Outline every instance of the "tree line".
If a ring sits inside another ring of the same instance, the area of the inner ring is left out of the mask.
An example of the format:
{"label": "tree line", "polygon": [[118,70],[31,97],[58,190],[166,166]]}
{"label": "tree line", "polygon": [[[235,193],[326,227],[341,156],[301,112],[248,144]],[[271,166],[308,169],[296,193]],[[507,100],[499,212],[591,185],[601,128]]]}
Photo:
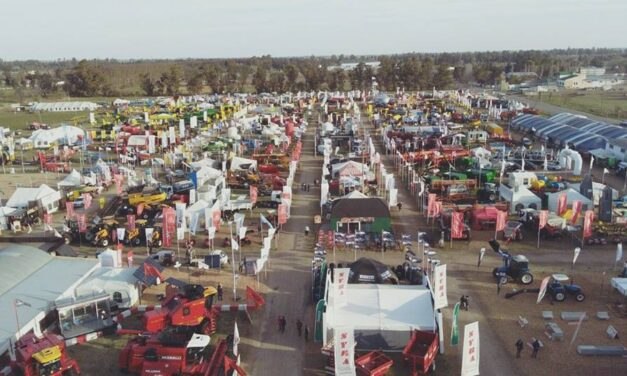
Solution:
{"label": "tree line", "polygon": [[[255,93],[312,90],[335,90],[369,89],[375,79],[381,90],[393,91],[399,88],[414,90],[446,89],[462,85],[495,85],[506,78],[506,74],[512,72],[527,72],[536,74],[540,80],[551,78],[564,71],[574,72],[581,66],[605,67],[609,72],[627,73],[627,52],[622,49],[563,49],[546,51],[511,51],[389,55],[383,56],[353,56],[337,55],[322,57],[281,58],[266,56],[236,59],[134,60],[128,61],[108,60],[60,60],[53,62],[30,61],[8,62],[0,61],[0,84],[18,89],[35,88],[40,96],[46,97],[61,93],[76,97],[103,96],[149,96],[204,93],[249,92]],[[341,69],[341,63],[356,63],[353,69]],[[378,62],[378,67],[374,68],[366,62]]]}

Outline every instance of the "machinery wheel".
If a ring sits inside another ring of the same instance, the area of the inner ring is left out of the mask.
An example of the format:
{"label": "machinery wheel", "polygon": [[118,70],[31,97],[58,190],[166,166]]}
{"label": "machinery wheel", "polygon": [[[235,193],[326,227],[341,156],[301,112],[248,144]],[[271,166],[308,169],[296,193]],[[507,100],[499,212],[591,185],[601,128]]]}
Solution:
{"label": "machinery wheel", "polygon": [[156,246],[158,247],[161,247],[162,246],[162,242],[163,241],[159,240],[156,242]]}
{"label": "machinery wheel", "polygon": [[132,242],[134,246],[140,246],[141,242],[141,239],[138,237],[134,239],[133,240]]}
{"label": "machinery wheel", "polygon": [[499,278],[499,282],[502,286],[503,285],[507,284],[508,280],[508,277],[506,276],[502,276]]}
{"label": "machinery wheel", "polygon": [[496,200],[496,196],[493,192],[492,194],[490,194],[488,198],[489,198],[490,201],[494,201]]}
{"label": "machinery wheel", "polygon": [[498,268],[494,268],[492,272],[493,276],[496,277],[497,277],[498,272]]}
{"label": "machinery wheel", "polygon": [[554,299],[559,302],[561,302],[565,300],[565,297],[564,293],[560,292],[554,294]]}
{"label": "machinery wheel", "polygon": [[64,236],[63,234],[64,242],[67,246],[68,245],[70,244],[72,240],[72,236],[67,234],[64,234]]}
{"label": "machinery wheel", "polygon": [[85,240],[88,242],[91,242],[94,238],[94,233],[93,233],[89,231],[87,231],[84,236],[85,236]]}
{"label": "machinery wheel", "polygon": [[101,242],[102,247],[107,247],[109,244],[109,240],[107,239],[103,239]]}
{"label": "machinery wheel", "polygon": [[520,279],[522,284],[528,285],[532,283],[533,281],[533,277],[530,273],[526,273],[522,275]]}
{"label": "machinery wheel", "polygon": [[578,293],[575,298],[579,302],[583,302],[585,299],[585,295],[582,293]]}

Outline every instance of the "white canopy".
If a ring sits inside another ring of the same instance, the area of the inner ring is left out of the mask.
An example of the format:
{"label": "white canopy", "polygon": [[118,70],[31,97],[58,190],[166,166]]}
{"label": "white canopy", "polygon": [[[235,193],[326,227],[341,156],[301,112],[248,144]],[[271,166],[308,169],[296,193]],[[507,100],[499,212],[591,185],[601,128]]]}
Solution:
{"label": "white canopy", "polygon": [[335,176],[337,172],[341,176],[355,176],[359,177],[369,172],[369,167],[365,164],[353,161],[346,161],[348,162],[339,163],[332,165],[332,175]]}
{"label": "white canopy", "polygon": [[[231,161],[230,169],[233,171],[235,170],[248,169],[252,168],[256,170],[257,170],[257,161],[252,159],[243,158],[234,156]],[[248,165],[250,166],[245,166]]]}
{"label": "white canopy", "polygon": [[430,290],[421,286],[358,284],[348,284],[346,293],[347,297],[347,304],[336,303],[335,290],[331,284],[329,288],[327,307],[323,320],[324,330],[324,343],[329,343],[333,336],[333,328],[344,326],[354,327],[355,337],[358,350],[368,350],[368,338],[378,337],[377,346],[382,344],[388,347],[383,350],[401,351],[408,340],[412,328],[427,331],[435,330],[434,310]]}
{"label": "white canopy", "polygon": [[367,198],[369,197],[359,191],[355,190],[341,197],[342,198],[354,199],[363,198]]}
{"label": "white canopy", "polygon": [[66,125],[64,125],[59,127],[47,130],[37,130],[33,132],[30,138],[33,142],[35,147],[40,148],[46,148],[50,146],[54,143],[73,145],[75,144],[85,136],[85,131],[77,127]]}
{"label": "white canopy", "polygon": [[64,188],[77,187],[81,185],[81,174],[75,169],[73,169],[71,173],[58,183],[57,184],[58,189]]}

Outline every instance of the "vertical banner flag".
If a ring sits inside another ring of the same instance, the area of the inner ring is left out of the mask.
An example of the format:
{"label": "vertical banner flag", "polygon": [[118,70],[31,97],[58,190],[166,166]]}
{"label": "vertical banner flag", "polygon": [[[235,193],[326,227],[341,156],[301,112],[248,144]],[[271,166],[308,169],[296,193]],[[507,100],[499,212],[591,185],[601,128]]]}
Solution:
{"label": "vertical banner flag", "polygon": [[618,243],[617,246],[616,253],[615,264],[622,260],[623,256],[623,248],[622,243]]}
{"label": "vertical banner flag", "polygon": [[466,325],[464,330],[463,354],[461,376],[474,376],[479,375],[480,343],[479,330],[479,326],[477,321]]}
{"label": "vertical banner flag", "polygon": [[212,212],[212,221],[213,227],[215,227],[217,232],[219,230],[221,222],[221,210],[217,209],[214,209]]}
{"label": "vertical banner flag", "polygon": [[133,253],[130,249],[127,253],[127,265],[129,268],[133,266]]}
{"label": "vertical banner flag", "polygon": [[250,200],[253,205],[257,202],[258,194],[258,190],[257,186],[250,185],[249,190]]}
{"label": "vertical banner flag", "polygon": [[[147,228],[149,227],[145,228],[145,234],[146,242],[152,241],[152,239],[154,232],[154,228]],[[154,244],[154,246],[157,246],[157,244]]]}
{"label": "vertical banner flag", "polygon": [[239,229],[239,238],[240,240],[245,238],[246,237],[247,227],[245,226],[241,226]]}
{"label": "vertical banner flag", "polygon": [[437,217],[442,211],[442,202],[440,201],[436,201],[434,204],[434,209],[432,217]]}
{"label": "vertical banner flag", "polygon": [[78,214],[77,217],[79,232],[82,233],[86,232],[87,228],[86,219],[86,214],[84,213],[80,213],[82,214]]}
{"label": "vertical banner flag", "polygon": [[352,376],[356,375],[356,372],[354,360],[355,355],[354,350],[355,345],[354,340],[354,332],[352,328],[346,327],[336,327],[334,330],[334,357],[335,375],[340,376]]}
{"label": "vertical banner flag", "polygon": [[334,232],[333,230],[329,230],[327,234],[327,244],[328,248],[332,248],[334,247],[335,239]]}
{"label": "vertical banner flag", "polygon": [[136,226],[135,221],[136,220],[135,215],[130,214],[132,215],[127,215],[127,223],[129,231],[130,231],[134,230]]}
{"label": "vertical banner flag", "polygon": [[163,231],[162,235],[164,246],[169,247],[172,245],[173,235],[176,227],[176,223],[175,210],[170,207],[164,207],[162,215],[163,217]]}
{"label": "vertical banner flag", "polygon": [[507,220],[507,216],[508,216],[506,211],[497,211],[496,231],[503,231],[505,228]]}
{"label": "vertical banner flag", "polygon": [[486,250],[485,248],[481,248],[479,254],[478,262],[477,267],[480,267],[482,261],[484,257]]}
{"label": "vertical banner flag", "polygon": [[91,207],[92,199],[93,198],[91,194],[89,193],[83,193],[82,196],[83,198],[84,208],[87,209]]}
{"label": "vertical banner flag", "polygon": [[458,316],[460,308],[460,304],[458,301],[454,306],[452,319],[451,334],[451,346],[458,345],[459,338],[458,321]]}
{"label": "vertical banner flag", "polygon": [[43,217],[44,221],[44,224],[49,225],[53,224],[52,223],[52,214],[48,213],[44,213]]}
{"label": "vertical banner flag", "polygon": [[175,128],[172,126],[170,127],[169,128],[169,138],[170,144],[174,145],[176,142]]}
{"label": "vertical banner flag", "polygon": [[546,293],[549,281],[550,281],[550,277],[546,277],[542,280],[537,300],[537,304],[539,304],[544,297]]}
{"label": "vertical banner flag", "polygon": [[434,214],[433,214],[435,210],[436,194],[430,193],[428,196],[427,216],[429,218],[435,216]]}
{"label": "vertical banner flag", "polygon": [[189,230],[191,235],[196,235],[196,231],[198,226],[199,216],[200,216],[198,212],[194,212],[192,215]]}
{"label": "vertical banner flag", "polygon": [[347,288],[350,269],[348,268],[335,268],[333,278],[335,290],[335,298],[336,304],[343,305],[347,304]]}
{"label": "vertical banner flag", "polygon": [[233,353],[236,357],[237,356],[239,355],[238,346],[239,342],[240,344],[240,337],[237,323],[236,321],[234,325],[233,344]]}
{"label": "vertical banner flag", "polygon": [[585,213],[584,220],[583,233],[583,237],[584,239],[589,237],[592,236],[592,225],[594,218],[594,212],[591,210],[587,210]]}
{"label": "vertical banner flag", "polygon": [[561,216],[566,210],[567,206],[567,197],[566,193],[560,193],[559,197],[558,195],[557,211],[557,215]]}
{"label": "vertical banner flag", "polygon": [[66,202],[66,206],[67,218],[69,219],[73,217],[74,217],[74,206],[73,202],[68,201]]}
{"label": "vertical banner flag", "polygon": [[185,121],[184,119],[180,119],[179,122],[179,136],[182,140],[185,136]]}
{"label": "vertical banner flag", "polygon": [[279,204],[278,207],[278,223],[281,225],[286,223],[287,221],[287,206],[284,204]]}
{"label": "vertical banner flag", "polygon": [[447,293],[447,273],[446,264],[442,265],[437,265],[434,270],[435,274],[434,289],[434,309],[440,309],[448,306]]}
{"label": "vertical banner flag", "polygon": [[574,266],[579,255],[581,251],[581,249],[580,247],[576,247],[574,250],[574,252],[572,264]]}
{"label": "vertical banner flag", "polygon": [[177,241],[184,240],[185,236],[185,228],[183,227],[177,227],[176,231]]}
{"label": "vertical banner flag", "polygon": [[571,224],[576,224],[582,209],[582,202],[580,201],[574,201],[572,205],[572,211]]}
{"label": "vertical banner flag", "polygon": [[548,221],[548,210],[541,210],[539,213],[539,229],[541,229],[545,227]]}
{"label": "vertical banner flag", "polygon": [[461,212],[454,212],[453,211],[452,216],[451,237],[454,239],[459,239],[463,237],[463,227],[464,229],[463,213]]}
{"label": "vertical banner flag", "polygon": [[154,135],[149,135],[148,138],[148,153],[152,154],[156,152],[156,136]]}
{"label": "vertical banner flag", "polygon": [[124,239],[125,235],[125,231],[126,232],[124,228],[117,228],[116,230],[118,242],[120,242]]}
{"label": "vertical banner flag", "polygon": [[195,203],[196,201],[196,189],[190,189],[189,192],[189,204],[191,205]]}

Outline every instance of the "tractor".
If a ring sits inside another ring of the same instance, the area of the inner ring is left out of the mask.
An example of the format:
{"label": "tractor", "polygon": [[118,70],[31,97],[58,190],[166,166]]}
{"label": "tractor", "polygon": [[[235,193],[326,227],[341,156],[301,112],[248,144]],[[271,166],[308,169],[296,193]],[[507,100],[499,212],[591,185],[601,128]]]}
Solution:
{"label": "tractor", "polygon": [[549,293],[555,301],[561,302],[566,299],[566,295],[570,295],[575,297],[576,301],[581,302],[585,301],[585,295],[582,291],[581,287],[572,283],[566,284],[570,279],[567,275],[563,274],[553,274],[551,278],[547,287],[547,293]]}
{"label": "tractor", "polygon": [[527,286],[533,282],[533,276],[529,269],[529,260],[523,255],[517,255],[513,256],[505,250],[501,249],[500,244],[495,239],[488,241],[493,250],[501,256],[503,260],[503,265],[500,267],[494,268],[493,272],[493,276],[498,280],[500,284],[506,284],[510,278],[517,281]]}
{"label": "tractor", "polygon": [[69,357],[65,351],[65,341],[61,336],[54,334],[45,334],[41,337],[37,337],[34,333],[30,332],[19,339],[16,344],[16,360],[11,365],[14,374],[19,374],[25,376],[49,376],[76,375],[80,374],[80,369],[76,361]]}

